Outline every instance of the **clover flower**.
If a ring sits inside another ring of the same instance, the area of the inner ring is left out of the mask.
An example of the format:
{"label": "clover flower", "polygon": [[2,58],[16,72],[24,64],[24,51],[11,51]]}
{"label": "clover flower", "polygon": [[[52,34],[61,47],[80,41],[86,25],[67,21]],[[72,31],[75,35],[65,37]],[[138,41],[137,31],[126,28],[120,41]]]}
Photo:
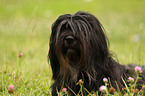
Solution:
{"label": "clover flower", "polygon": [[14,92],[15,94],[14,89],[14,85],[10,84],[12,85],[9,85],[9,87],[8,92],[13,94]]}
{"label": "clover flower", "polygon": [[130,77],[127,79],[131,82],[134,82],[134,78]]}
{"label": "clover flower", "polygon": [[67,90],[67,88],[64,88],[63,87],[62,92],[66,92]]}
{"label": "clover flower", "polygon": [[80,79],[78,83],[82,83],[80,84],[84,83],[82,79]]}
{"label": "clover flower", "polygon": [[107,78],[103,78],[103,79],[104,82],[108,82],[108,79]]}
{"label": "clover flower", "polygon": [[102,85],[99,89],[99,91],[104,92],[106,92],[107,89],[106,86]]}
{"label": "clover flower", "polygon": [[142,73],[141,67],[137,66],[135,68],[135,72],[140,74],[141,73]]}
{"label": "clover flower", "polygon": [[23,53],[20,53],[19,55],[20,59],[23,55]]}
{"label": "clover flower", "polygon": [[112,94],[115,92],[115,88],[113,87],[112,86],[109,90],[109,93]]}

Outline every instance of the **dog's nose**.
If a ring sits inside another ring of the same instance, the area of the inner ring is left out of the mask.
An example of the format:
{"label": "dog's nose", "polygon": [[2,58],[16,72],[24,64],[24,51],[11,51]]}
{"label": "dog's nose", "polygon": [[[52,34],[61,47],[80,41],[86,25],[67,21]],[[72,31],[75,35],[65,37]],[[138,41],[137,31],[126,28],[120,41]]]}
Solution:
{"label": "dog's nose", "polygon": [[74,41],[74,37],[72,36],[67,36],[65,39],[67,44],[72,44]]}

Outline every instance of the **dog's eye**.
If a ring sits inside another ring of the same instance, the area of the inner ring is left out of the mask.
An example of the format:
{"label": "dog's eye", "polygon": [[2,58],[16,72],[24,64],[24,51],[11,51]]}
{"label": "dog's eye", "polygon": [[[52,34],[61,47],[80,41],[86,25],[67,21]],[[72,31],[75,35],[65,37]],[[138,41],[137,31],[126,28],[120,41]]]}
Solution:
{"label": "dog's eye", "polygon": [[68,36],[65,38],[66,42],[66,43],[70,44],[74,42],[74,37],[72,36]]}

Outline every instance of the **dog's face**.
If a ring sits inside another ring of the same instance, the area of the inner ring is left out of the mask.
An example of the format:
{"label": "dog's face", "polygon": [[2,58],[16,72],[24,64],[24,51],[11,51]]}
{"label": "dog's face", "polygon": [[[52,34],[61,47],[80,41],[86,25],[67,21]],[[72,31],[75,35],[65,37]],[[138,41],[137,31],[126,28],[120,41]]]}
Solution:
{"label": "dog's face", "polygon": [[79,62],[79,60],[81,56],[80,57],[81,48],[81,44],[80,43],[82,42],[79,42],[78,38],[74,35],[71,29],[67,28],[62,30],[60,35],[59,38],[63,38],[62,41],[58,42],[60,43],[61,42],[62,43],[62,47],[61,51],[63,55],[68,61],[68,63],[74,63],[72,64],[77,63],[78,60]]}
{"label": "dog's face", "polygon": [[69,74],[73,75],[78,73],[80,69],[81,70],[88,70],[93,68],[97,68],[93,66],[101,67],[102,65],[98,64],[107,58],[109,53],[108,50],[107,43],[107,39],[105,35],[101,24],[96,17],[88,13],[84,12],[79,12],[73,15],[69,14],[61,15],[54,23],[52,27],[52,31],[50,39],[50,44],[49,57],[52,69],[54,75],[62,75],[65,77],[64,75]]}

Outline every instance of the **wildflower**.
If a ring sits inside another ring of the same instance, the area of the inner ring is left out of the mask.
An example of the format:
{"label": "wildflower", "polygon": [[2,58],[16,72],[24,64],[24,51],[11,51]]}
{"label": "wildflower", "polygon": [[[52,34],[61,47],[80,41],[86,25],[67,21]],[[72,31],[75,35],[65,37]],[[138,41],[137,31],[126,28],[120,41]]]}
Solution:
{"label": "wildflower", "polygon": [[106,92],[107,89],[106,86],[102,85],[99,89],[99,91],[104,92]]}
{"label": "wildflower", "polygon": [[81,78],[76,85],[79,85],[77,84],[82,85],[84,83]]}
{"label": "wildflower", "polygon": [[103,79],[104,82],[108,82],[108,79],[107,78],[103,78]]}
{"label": "wildflower", "polygon": [[20,59],[23,55],[23,53],[20,53],[19,55]]}
{"label": "wildflower", "polygon": [[136,66],[135,68],[135,72],[140,74],[141,73],[142,73],[141,67]]}
{"label": "wildflower", "polygon": [[63,87],[62,92],[66,92],[67,90],[67,88],[64,88]]}
{"label": "wildflower", "polygon": [[14,72],[11,74],[14,75],[16,73]]}
{"label": "wildflower", "polygon": [[12,85],[9,85],[9,87],[8,92],[13,94],[14,92],[15,94],[14,89],[14,85],[10,84]]}
{"label": "wildflower", "polygon": [[116,89],[112,87],[109,89],[109,93],[112,94],[113,94],[115,90]]}
{"label": "wildflower", "polygon": [[84,83],[81,78],[78,83]]}
{"label": "wildflower", "polygon": [[128,79],[129,82],[134,82],[134,78],[130,77]]}

